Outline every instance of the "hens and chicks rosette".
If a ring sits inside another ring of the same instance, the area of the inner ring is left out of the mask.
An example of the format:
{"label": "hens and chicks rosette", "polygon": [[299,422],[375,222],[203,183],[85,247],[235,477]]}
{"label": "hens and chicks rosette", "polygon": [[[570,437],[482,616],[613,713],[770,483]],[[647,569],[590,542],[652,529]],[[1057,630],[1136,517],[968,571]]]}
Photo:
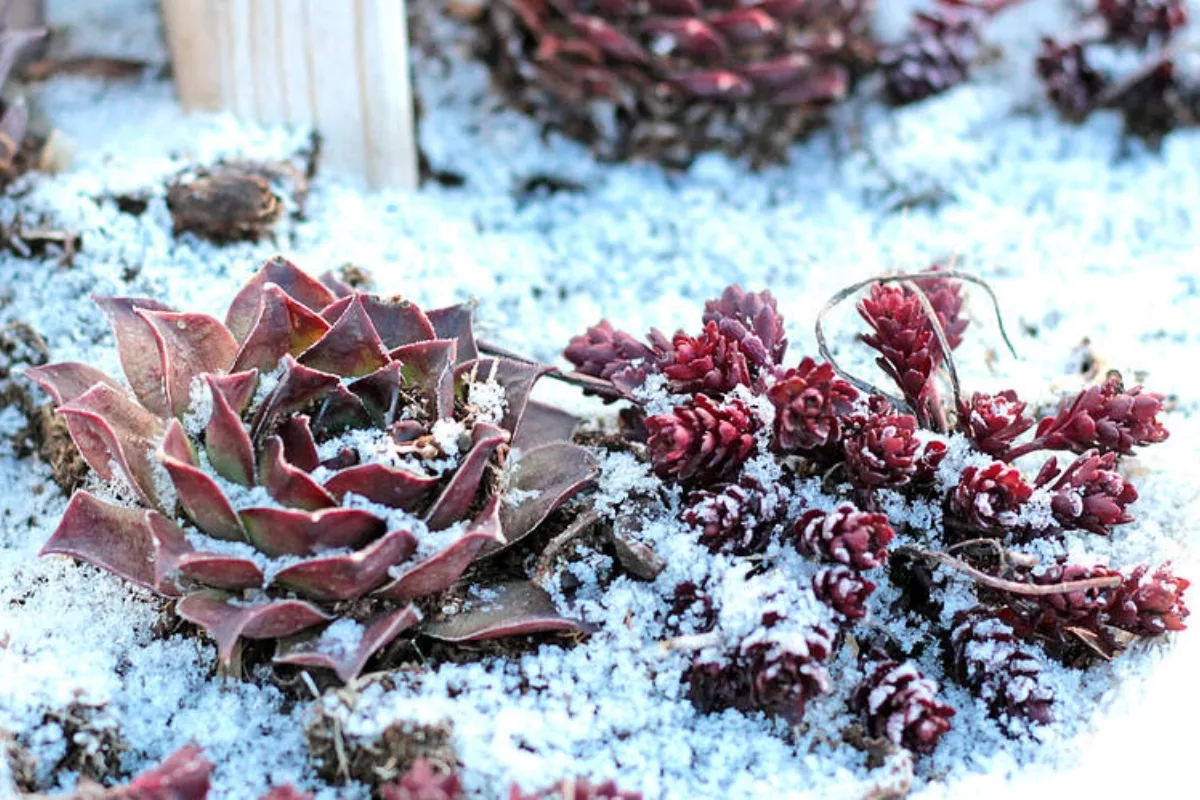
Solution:
{"label": "hens and chicks rosette", "polygon": [[43,552],[73,555],[164,596],[178,598],[177,613],[209,633],[226,668],[233,664],[241,639],[279,640],[275,662],[331,668],[344,682],[356,677],[372,656],[407,629],[454,641],[580,628],[557,614],[546,593],[526,582],[493,584],[465,601],[443,595],[475,561],[528,535],[595,476],[590,454],[570,442],[577,420],[528,398],[544,369],[504,359],[479,357],[467,304],[425,312],[408,301],[361,293],[328,275],[320,282],[279,257],[267,262],[235,296],[223,323],[205,314],[178,312],[150,299],[95,297],[112,326],[127,386],[83,363],[55,363],[29,372],[52,396],[84,458],[104,485],[101,492],[77,491]]}

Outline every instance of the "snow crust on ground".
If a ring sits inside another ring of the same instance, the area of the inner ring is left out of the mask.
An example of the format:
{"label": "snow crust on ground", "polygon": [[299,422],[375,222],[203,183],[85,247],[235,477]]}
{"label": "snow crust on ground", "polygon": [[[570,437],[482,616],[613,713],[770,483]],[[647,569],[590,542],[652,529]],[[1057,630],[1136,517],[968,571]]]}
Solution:
{"label": "snow crust on ground", "polygon": [[[486,336],[514,350],[552,361],[568,338],[604,315],[625,330],[695,328],[703,302],[731,282],[774,291],[789,322],[791,360],[816,351],[810,322],[828,297],[848,282],[949,257],[995,286],[1020,358],[1007,356],[980,292],[973,292],[974,325],[957,358],[964,385],[979,391],[1009,388],[1042,403],[1076,387],[1085,337],[1101,361],[1173,397],[1169,441],[1126,463],[1138,486],[1137,520],[1107,540],[1074,538],[1071,552],[1125,564],[1172,559],[1180,575],[1200,579],[1200,372],[1194,368],[1200,349],[1200,130],[1176,132],[1155,153],[1121,139],[1118,119],[1100,114],[1079,128],[1064,125],[1043,107],[1027,68],[1038,35],[1061,27],[1062,4],[1045,0],[1007,15],[995,32],[1009,55],[972,83],[912,108],[888,113],[865,101],[849,104],[833,130],[794,148],[792,164],[755,173],[721,156],[703,157],[684,175],[644,165],[597,165],[580,146],[553,136],[543,142],[530,122],[501,108],[483,69],[455,52],[421,53],[416,73],[424,110],[420,139],[434,166],[464,174],[464,188],[427,187],[416,193],[365,193],[348,177],[324,173],[314,188],[306,221],[284,223],[275,242],[221,247],[172,234],[162,186],[172,173],[226,155],[284,157],[303,144],[307,132],[257,128],[223,116],[181,114],[166,83],[153,76],[131,85],[58,78],[40,89],[37,104],[78,147],[71,170],[57,177],[35,176],[0,200],[0,221],[40,216],[83,233],[83,250],[72,266],[0,255],[0,322],[26,321],[46,337],[55,360],[80,360],[118,373],[111,337],[87,294],[143,295],[219,316],[242,281],[278,250],[314,273],[349,262],[371,270],[380,287],[431,307],[473,298]],[[513,779],[530,791],[571,773],[613,778],[652,797],[858,796],[867,777],[860,755],[835,742],[844,692],[813,703],[809,730],[794,734],[756,715],[697,715],[678,685],[681,654],[660,654],[648,623],[681,575],[735,567],[709,558],[660,520],[645,534],[673,564],[654,585],[618,578],[602,592],[585,588],[612,568],[600,555],[573,567],[585,587],[573,602],[605,630],[581,648],[544,648],[518,661],[445,667],[386,693],[373,688],[346,723],[364,736],[396,720],[452,720],[467,787],[483,797],[501,796]],[[213,647],[194,636],[152,637],[157,605],[113,577],[64,558],[36,558],[66,504],[44,465],[3,453],[0,464],[0,726],[18,735],[47,764],[66,747],[45,714],[77,700],[104,704],[130,746],[120,760],[133,774],[193,740],[217,763],[216,797],[255,797],[274,782],[318,786],[303,740],[304,706],[290,709],[271,685],[215,679]],[[1051,669],[1061,722],[1041,733],[1042,743],[1007,741],[960,688],[941,687],[960,715],[934,758],[918,767],[920,797],[1106,797],[1187,787],[1197,774],[1187,727],[1200,707],[1200,639],[1193,631],[1084,672]],[[57,0],[49,8],[77,50],[163,59],[148,0],[103,4]],[[828,318],[835,356],[859,373],[873,368],[853,339],[857,326],[849,304]],[[604,490],[610,507],[647,481],[630,461],[606,462]],[[578,181],[581,192],[521,192],[523,182],[540,174]],[[139,218],[118,211],[111,194],[147,190],[150,206]],[[549,397],[591,413],[605,413],[564,387],[545,387]],[[856,667],[844,652],[830,669],[843,690]],[[882,616],[889,596],[882,585],[871,607]],[[428,40],[453,46],[453,35],[437,27]],[[366,795],[354,787],[323,792],[332,798]],[[13,790],[0,766],[0,797]],[[540,687],[536,694],[515,695],[516,685]]]}

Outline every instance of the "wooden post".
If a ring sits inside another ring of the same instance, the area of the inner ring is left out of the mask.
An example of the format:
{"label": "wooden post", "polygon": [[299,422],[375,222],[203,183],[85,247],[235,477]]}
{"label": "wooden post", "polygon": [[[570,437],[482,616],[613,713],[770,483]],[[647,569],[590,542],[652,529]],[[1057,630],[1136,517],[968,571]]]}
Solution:
{"label": "wooden post", "polygon": [[405,0],[160,0],[180,101],[186,108],[228,111],[259,122],[311,125],[323,136],[323,164],[362,175],[372,188],[413,188],[418,180],[413,106],[408,61],[408,42]]}

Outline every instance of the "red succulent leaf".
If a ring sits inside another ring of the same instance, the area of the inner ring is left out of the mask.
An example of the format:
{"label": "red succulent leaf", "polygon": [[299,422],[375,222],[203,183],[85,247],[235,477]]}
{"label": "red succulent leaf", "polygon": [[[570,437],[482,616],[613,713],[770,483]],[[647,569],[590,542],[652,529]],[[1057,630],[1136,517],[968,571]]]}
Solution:
{"label": "red succulent leaf", "polygon": [[466,303],[425,312],[434,329],[436,339],[457,341],[456,357],[459,364],[477,359],[479,355],[473,330],[474,303]]}
{"label": "red succulent leaf", "polygon": [[170,416],[160,352],[156,349],[148,347],[147,343],[155,338],[154,329],[150,322],[136,312],[140,309],[164,311],[171,311],[169,307],[150,299],[93,296],[93,300],[108,319],[114,334],[122,367],[130,386],[141,404],[150,412],[162,417]]}
{"label": "red succulent leaf", "polygon": [[864,715],[870,735],[887,739],[894,745],[905,747],[915,752],[927,754],[933,752],[941,738],[950,729],[955,710],[939,699],[937,683],[923,677],[913,662],[881,661],[873,665],[852,699],[852,707]]}
{"label": "red succulent leaf", "polygon": [[403,366],[402,374],[406,382],[419,387],[426,396],[434,398],[436,407],[428,410],[439,419],[452,419],[454,404],[454,366],[457,362],[457,341],[437,339],[403,346],[392,351],[390,357],[401,362]]}
{"label": "red succulent leaf", "polygon": [[507,441],[508,434],[500,428],[486,423],[478,423],[473,427],[471,448],[461,461],[456,471],[426,515],[426,524],[433,530],[442,530],[465,516],[473,503],[482,483],[484,471],[496,449]]}
{"label": "red succulent leaf", "polygon": [[409,301],[398,298],[384,299],[374,295],[360,294],[358,298],[382,341],[384,348],[389,351],[405,345],[439,338],[431,321],[425,312]]}
{"label": "red succulent leaf", "polygon": [[153,451],[164,430],[163,421],[140,406],[123,390],[115,389],[107,384],[99,384],[58,409],[66,419],[71,436],[88,465],[106,481],[116,478],[111,465],[115,464],[122,478],[128,482],[145,505],[156,508],[160,506],[153,462]]}
{"label": "red succulent leaf", "polygon": [[850,503],[844,503],[830,512],[811,510],[804,512],[796,522],[794,544],[800,553],[826,561],[840,563],[859,569],[871,569],[887,564],[887,546],[896,535],[885,514],[862,512]]}
{"label": "red succulent leaf", "polygon": [[204,755],[202,749],[195,745],[188,745],[176,751],[157,766],[141,774],[128,785],[112,789],[104,793],[105,800],[206,800],[209,791],[211,775],[215,767]]}
{"label": "red succulent leaf", "polygon": [[346,388],[357,397],[368,416],[370,425],[381,428],[391,424],[395,419],[400,401],[400,393],[405,383],[403,375],[403,365],[397,361],[392,361],[380,369],[349,384]]}
{"label": "red succulent leaf", "polygon": [[526,582],[516,582],[486,589],[484,598],[473,599],[461,610],[442,620],[428,620],[421,625],[421,633],[439,640],[460,643],[547,632],[563,633],[567,632],[590,633],[594,628],[581,621],[561,617],[549,593],[534,584]]}
{"label": "red succulent leaf", "polygon": [[276,284],[290,297],[312,311],[318,312],[335,301],[335,296],[329,289],[290,262],[280,256],[275,256],[265,262],[263,266],[238,293],[231,303],[226,316],[225,325],[239,343],[245,341],[258,317],[263,295],[268,284]]}
{"label": "red succulent leaf", "polygon": [[815,596],[847,620],[856,620],[865,617],[867,613],[867,602],[876,587],[874,583],[855,570],[841,564],[835,564],[821,568],[813,577],[812,586]]}
{"label": "red succulent leaf", "polygon": [[897,414],[874,414],[867,419],[856,433],[844,441],[847,470],[852,483],[862,489],[904,486],[911,482],[918,470],[918,458],[922,442],[916,437],[917,421],[913,416]]}
{"label": "red succulent leaf", "polygon": [[273,499],[285,506],[310,511],[315,511],[337,505],[332,495],[304,471],[289,464],[285,457],[283,441],[280,437],[272,436],[265,441],[258,466],[258,481]]}
{"label": "red succulent leaf", "polygon": [[150,323],[161,358],[163,379],[170,412],[181,419],[189,408],[192,381],[201,374],[227,372],[232,365],[237,353],[237,343],[225,327],[217,320],[207,315],[194,313],[183,313],[137,309],[135,313]]}
{"label": "red succulent leaf", "polygon": [[256,639],[274,639],[292,635],[333,619],[318,607],[305,601],[293,599],[271,600],[260,603],[247,603],[230,594],[217,590],[204,590],[186,596],[177,603],[176,610],[181,617],[203,628],[216,642],[221,663],[229,665],[239,638]]}
{"label": "red succulent leaf", "polygon": [[25,375],[34,381],[50,394],[57,407],[71,402],[95,386],[103,384],[115,390],[123,390],[117,382],[95,368],[76,362],[66,362],[33,367],[25,371]]}
{"label": "red succulent leaf", "polygon": [[716,322],[708,322],[700,337],[691,337],[681,332],[675,335],[659,364],[659,370],[671,383],[671,391],[680,394],[689,394],[697,392],[724,394],[739,385],[749,386],[751,382],[750,368],[745,357],[741,352],[737,341],[721,333]]}
{"label": "red succulent leaf", "polygon": [[246,531],[248,540],[258,549],[271,556],[296,555],[313,555],[325,550],[347,548],[358,549],[385,532],[385,523],[369,512],[359,509],[335,507],[311,512],[280,508],[257,507],[243,509],[238,512]]}
{"label": "red succulent leaf", "polygon": [[[1133,517],[1126,508],[1138,499],[1137,489],[1115,470],[1117,453],[1090,450],[1077,457],[1050,486],[1053,491],[1051,499],[1051,510],[1057,523],[1067,530],[1078,529],[1087,530],[1100,535],[1108,535],[1110,526],[1133,521]],[[1051,459],[1042,469],[1037,482],[1039,486],[1046,485],[1057,475],[1056,459]]]}
{"label": "red succulent leaf", "polygon": [[485,546],[503,543],[499,517],[499,499],[494,497],[465,532],[457,539],[436,553],[403,570],[393,570],[394,580],[375,591],[375,595],[389,599],[404,601],[434,594],[449,588],[463,573]]}
{"label": "red succulent leaf", "polygon": [[1175,576],[1170,568],[1170,564],[1164,564],[1151,573],[1147,565],[1137,566],[1115,591],[1106,613],[1106,623],[1139,636],[1154,636],[1169,631],[1179,631],[1187,628],[1183,621],[1190,613],[1183,600],[1183,594],[1191,584],[1188,580]]}
{"label": "red succulent leaf", "polygon": [[209,375],[205,376],[213,391],[221,394],[234,412],[240,416],[245,413],[257,387],[259,374],[257,369],[221,375]]}
{"label": "red succulent leaf", "polygon": [[231,406],[212,376],[205,376],[212,393],[212,413],[205,431],[205,449],[214,470],[223,478],[246,487],[253,487],[255,479],[253,446],[239,415]]}
{"label": "red succulent leaf", "polygon": [[290,355],[283,358],[283,372],[278,382],[264,400],[256,413],[251,425],[251,437],[256,440],[271,427],[279,416],[302,410],[306,406],[332,389],[340,383],[338,376],[310,368],[297,362]]}
{"label": "red succulent leaf", "polygon": [[657,359],[659,354],[627,333],[615,330],[609,320],[603,320],[583,333],[571,339],[563,354],[566,359],[573,364],[579,373],[609,381],[613,380],[618,374],[634,370],[637,363],[644,362],[651,363]]}
{"label": "red succulent leaf", "polygon": [[515,450],[527,452],[550,443],[571,441],[581,421],[578,417],[556,407],[532,400],[527,403],[520,428],[512,440],[511,445]]}
{"label": "red succulent leaf", "polygon": [[[357,637],[350,636],[347,641],[329,636],[332,626],[317,633],[303,634],[281,641],[273,661],[278,663],[331,669],[343,682],[348,683],[358,677],[366,663],[373,655],[393,641],[399,634],[421,622],[422,615],[415,605],[410,605],[378,614],[367,623],[350,623],[358,627]],[[333,622],[334,627],[346,622]]]}
{"label": "red succulent leaf", "polygon": [[388,363],[388,353],[366,310],[362,296],[355,296],[328,332],[315,344],[298,357],[299,362],[311,368],[343,377],[361,377],[371,373]]}
{"label": "red succulent leaf", "polygon": [[177,579],[181,577],[214,588],[234,591],[261,588],[264,582],[263,572],[252,560],[221,554],[196,551],[183,532],[174,522],[155,512],[146,512],[147,523],[153,536],[155,547],[154,565],[156,576],[156,591],[172,595],[179,594]]}
{"label": "red succulent leaf", "polygon": [[364,497],[372,502],[409,511],[415,511],[436,488],[439,482],[437,478],[418,475],[407,470],[389,467],[378,462],[349,467],[338,472],[324,484],[324,488],[340,502],[346,494],[351,493]]}
{"label": "red succulent leaf", "polygon": [[176,420],[172,420],[168,425],[160,446],[161,452],[167,456],[188,465],[199,466],[199,458],[196,450],[181,424]]}
{"label": "red succulent leaf", "polygon": [[1019,526],[1021,511],[1033,495],[1034,487],[1027,483],[1019,470],[1002,461],[997,461],[982,468],[972,466],[965,469],[950,499],[950,510],[981,531],[1003,533]]}
{"label": "red succulent leaf", "polygon": [[283,444],[283,457],[287,463],[307,472],[314,470],[320,463],[316,443],[309,425],[308,415],[297,414],[289,417],[277,428],[276,433]]}
{"label": "red succulent leaf", "polygon": [[405,774],[398,780],[380,787],[381,800],[460,800],[463,796],[461,784],[454,772],[436,773],[425,759],[419,757]]}
{"label": "red succulent leaf", "polygon": [[597,470],[594,459],[585,449],[565,442],[559,442],[546,445],[524,453],[508,472],[506,489],[523,500],[513,503],[505,502],[500,511],[504,539],[508,546],[519,541],[534,530],[554,511],[593,481]]}
{"label": "red succulent leaf", "polygon": [[167,471],[173,484],[180,504],[188,516],[205,533],[216,538],[231,541],[245,541],[245,533],[236,513],[216,482],[202,470],[192,464],[180,460],[161,450],[158,458]]}
{"label": "red succulent leaf", "polygon": [[56,553],[76,557],[144,587],[154,589],[157,582],[154,562],[155,546],[144,508],[131,509],[109,504],[83,490],[73,495],[55,531],[40,551],[40,555]]}
{"label": "red succulent leaf", "polygon": [[840,100],[848,94],[850,83],[850,74],[844,67],[835,64],[816,67],[802,80],[796,82],[787,88],[776,91],[770,99],[773,104],[781,106],[817,103],[830,103]]}
{"label": "red succulent leaf", "polygon": [[262,796],[259,800],[314,800],[314,796],[310,793],[299,790],[290,784],[272,787],[266,794]]}
{"label": "red succulent leaf", "polygon": [[568,15],[571,23],[585,39],[593,44],[614,60],[636,63],[645,63],[647,59],[644,49],[636,42],[602,19],[594,16],[573,13]]}
{"label": "red succulent leaf", "polygon": [[267,284],[263,290],[259,314],[238,352],[233,365],[235,371],[254,369],[267,373],[275,368],[284,355],[298,356],[326,335],[331,326],[321,316],[295,300],[276,284]]}
{"label": "red succulent leaf", "polygon": [[405,561],[416,551],[417,541],[413,534],[406,530],[399,529],[389,532],[362,549],[349,555],[319,556],[282,569],[275,577],[271,585],[284,587],[315,599],[329,601],[355,600],[378,586],[385,580],[390,568]]}

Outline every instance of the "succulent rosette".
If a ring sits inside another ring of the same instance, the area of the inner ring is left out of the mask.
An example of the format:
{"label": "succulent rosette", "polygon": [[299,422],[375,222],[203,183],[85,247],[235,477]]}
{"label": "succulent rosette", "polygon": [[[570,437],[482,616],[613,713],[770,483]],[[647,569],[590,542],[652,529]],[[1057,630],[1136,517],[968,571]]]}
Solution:
{"label": "succulent rosette", "polygon": [[[82,363],[62,363],[36,368],[29,374],[52,395],[83,457],[100,479],[116,489],[107,500],[89,491],[77,491],[44,551],[78,557],[161,595],[178,598],[177,613],[209,632],[227,666],[242,639],[280,639],[276,662],[325,667],[350,681],[382,647],[423,620],[416,601],[448,590],[475,561],[528,535],[594,477],[594,464],[585,450],[569,442],[577,420],[528,396],[545,369],[506,359],[481,357],[473,337],[471,307],[462,305],[425,312],[409,301],[360,293],[334,279],[316,280],[280,257],[268,261],[235,296],[223,322],[204,314],[175,311],[151,299],[95,297],[113,329],[127,386]],[[501,606],[472,611],[483,623],[454,626],[455,641],[579,627],[558,615],[540,589],[520,581],[494,593]],[[444,621],[418,628],[433,636]]]}

